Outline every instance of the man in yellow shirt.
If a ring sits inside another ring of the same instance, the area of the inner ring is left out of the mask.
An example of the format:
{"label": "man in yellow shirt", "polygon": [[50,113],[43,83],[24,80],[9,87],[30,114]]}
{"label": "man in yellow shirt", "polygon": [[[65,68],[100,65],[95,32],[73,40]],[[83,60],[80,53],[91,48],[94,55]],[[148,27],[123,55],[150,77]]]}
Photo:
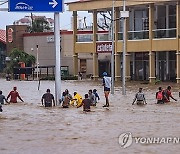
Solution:
{"label": "man in yellow shirt", "polygon": [[77,107],[83,106],[82,105],[82,96],[76,92],[74,92],[74,96],[71,102],[71,105],[75,105],[75,102]]}

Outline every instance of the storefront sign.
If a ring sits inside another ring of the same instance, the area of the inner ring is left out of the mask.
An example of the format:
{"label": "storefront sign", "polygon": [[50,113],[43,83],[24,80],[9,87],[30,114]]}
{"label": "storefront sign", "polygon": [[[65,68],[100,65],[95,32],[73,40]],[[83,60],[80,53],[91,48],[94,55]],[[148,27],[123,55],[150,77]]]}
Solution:
{"label": "storefront sign", "polygon": [[11,43],[13,42],[13,30],[14,29],[10,28],[8,30],[8,42]]}
{"label": "storefront sign", "polygon": [[96,43],[96,52],[99,53],[111,53],[112,51],[112,43],[110,42],[100,42]]}

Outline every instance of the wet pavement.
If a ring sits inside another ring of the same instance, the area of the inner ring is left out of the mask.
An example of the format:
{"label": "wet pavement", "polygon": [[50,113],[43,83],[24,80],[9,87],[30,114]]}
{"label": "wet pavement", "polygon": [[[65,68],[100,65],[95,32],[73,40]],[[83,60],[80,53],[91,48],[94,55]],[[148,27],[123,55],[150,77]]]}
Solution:
{"label": "wet pavement", "polygon": [[[5,79],[0,79],[0,89],[6,97],[13,87],[13,86],[17,86],[19,93],[26,103],[21,103],[6,105],[2,106],[4,111],[0,114],[0,154],[72,154],[77,154],[81,153],[90,154],[129,154],[133,153],[150,154],[160,153],[167,154],[171,153],[175,154],[180,152],[180,142],[175,144],[171,143],[161,144],[138,144],[134,143],[125,149],[120,146],[118,139],[120,134],[126,132],[132,132],[133,138],[138,137],[180,137],[180,100],[178,92],[180,91],[179,84],[171,83],[173,96],[179,101],[157,106],[155,98],[155,93],[160,85],[165,89],[169,83],[164,83],[157,85],[142,84],[139,82],[132,82],[127,84],[127,95],[123,97],[122,92],[121,84],[117,83],[115,87],[115,94],[110,96],[110,107],[107,109],[102,107],[105,102],[105,99],[103,93],[103,88],[101,82],[84,81],[62,81],[62,91],[64,91],[67,87],[72,95],[75,90],[83,96],[90,89],[96,88],[100,98],[100,100],[96,107],[92,107],[92,112],[88,113],[84,113],[81,108],[74,108],[64,109],[59,106],[47,109],[41,106],[41,97],[48,87],[54,95],[54,81],[42,81],[39,92],[37,89],[38,87],[38,81],[5,81]],[[143,87],[148,104],[144,106],[131,105],[135,94],[139,87]]]}

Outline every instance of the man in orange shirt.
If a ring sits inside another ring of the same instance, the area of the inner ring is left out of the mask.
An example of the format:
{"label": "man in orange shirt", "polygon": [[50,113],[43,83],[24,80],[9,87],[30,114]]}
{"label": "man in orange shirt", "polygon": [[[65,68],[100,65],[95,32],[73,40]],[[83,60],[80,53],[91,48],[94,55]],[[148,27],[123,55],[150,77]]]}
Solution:
{"label": "man in orange shirt", "polygon": [[24,102],[17,91],[17,87],[14,87],[12,91],[11,91],[7,97],[7,101],[8,100],[10,96],[10,102],[15,103],[17,103],[17,98],[18,98],[23,102]]}

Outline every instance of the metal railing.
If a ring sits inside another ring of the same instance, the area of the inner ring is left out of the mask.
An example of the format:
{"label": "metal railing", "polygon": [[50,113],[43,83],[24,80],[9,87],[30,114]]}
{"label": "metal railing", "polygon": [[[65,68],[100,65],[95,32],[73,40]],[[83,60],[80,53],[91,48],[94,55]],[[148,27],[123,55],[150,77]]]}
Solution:
{"label": "metal railing", "polygon": [[111,39],[109,33],[99,33],[101,34],[97,34],[97,41],[111,41]]}
{"label": "metal railing", "polygon": [[92,42],[93,40],[93,34],[77,34],[77,42]]}
{"label": "metal railing", "polygon": [[158,39],[163,38],[175,38],[176,36],[176,28],[173,28],[169,29],[157,29],[153,30],[153,34],[154,38]]}
{"label": "metal railing", "polygon": [[[176,28],[173,28],[169,29],[157,29],[153,30],[153,37],[154,39],[169,38],[176,38]],[[139,31],[128,31],[128,40],[136,40],[149,39],[149,30],[143,30]],[[77,34],[77,42],[92,42],[93,40],[93,34]],[[97,41],[111,41],[111,37],[109,33],[108,32],[106,33],[97,33]],[[123,40],[123,34],[122,32],[118,32],[118,40]]]}
{"label": "metal railing", "polygon": [[140,31],[128,31],[128,40],[138,40],[145,39],[149,39],[149,30],[142,30]]}

